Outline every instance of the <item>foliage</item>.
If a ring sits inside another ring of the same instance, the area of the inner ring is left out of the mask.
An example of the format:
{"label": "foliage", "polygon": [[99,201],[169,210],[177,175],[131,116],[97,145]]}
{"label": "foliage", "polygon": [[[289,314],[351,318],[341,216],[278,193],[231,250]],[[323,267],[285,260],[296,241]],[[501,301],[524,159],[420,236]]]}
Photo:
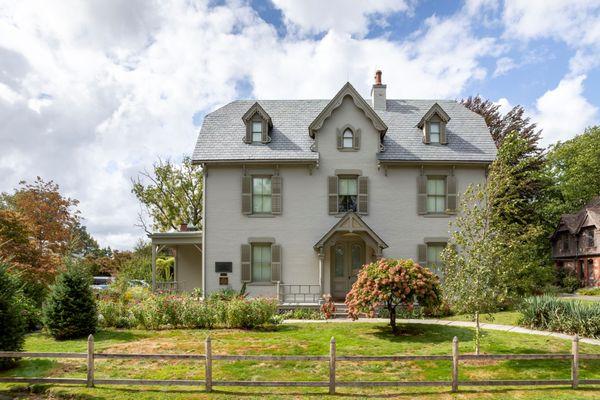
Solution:
{"label": "foliage", "polygon": [[510,245],[502,240],[505,238],[492,224],[493,210],[490,198],[494,198],[494,190],[498,187],[489,185],[485,188],[480,185],[474,186],[470,185],[463,195],[458,215],[452,225],[453,231],[448,245],[442,253],[444,278],[443,287],[445,299],[455,312],[472,315],[476,322],[476,352],[479,353],[480,337],[479,315],[483,313],[492,313],[509,300],[513,271],[503,267],[510,258]]}
{"label": "foliage", "polygon": [[561,281],[561,288],[562,288],[568,293],[573,293],[580,287],[580,283],[578,278],[577,277],[574,273],[567,273],[569,274],[565,274]]}
{"label": "foliage", "polygon": [[536,124],[531,122],[529,117],[525,117],[525,111],[523,107],[519,105],[515,106],[503,116],[499,110],[500,105],[478,96],[472,97],[461,100],[461,103],[470,110],[482,116],[490,130],[497,147],[501,147],[505,137],[512,132],[517,132],[519,136],[525,140],[530,148],[537,148],[537,144],[540,138],[541,130],[536,130]]}
{"label": "foliage", "polygon": [[280,314],[284,320],[286,319],[309,320],[322,320],[327,318],[323,311],[314,308],[304,307],[301,307],[287,310]]}
{"label": "foliage", "polygon": [[600,195],[600,126],[595,126],[585,130],[583,134],[564,142],[560,142],[550,147],[547,156],[547,172],[553,179],[553,190],[548,193],[547,204],[545,208],[546,218],[554,224],[557,223],[561,214],[576,212],[589,202],[594,197]]}
{"label": "foliage", "polygon": [[578,301],[567,301],[551,296],[536,296],[525,299],[520,309],[522,316],[522,324],[528,327],[537,329],[555,331],[570,334],[577,334],[586,337],[600,338],[600,307],[596,304],[582,302]]}
{"label": "foliage", "polygon": [[251,329],[274,322],[277,311],[277,304],[275,300],[262,298],[246,299],[238,296],[226,298],[222,297],[217,297],[204,301],[191,294],[170,294],[152,293],[146,289],[135,288],[134,294],[127,295],[133,291],[129,289],[124,296],[117,298],[110,294],[103,294],[99,301],[100,321],[101,326],[122,328],[137,327],[152,330],[175,328],[209,329],[214,327]]}
{"label": "foliage", "polygon": [[174,280],[173,272],[175,261],[174,257],[170,256],[168,257],[161,257],[156,259],[156,272],[157,280],[166,282]]}
{"label": "foliage", "polygon": [[[25,332],[26,324],[22,314],[22,309],[17,299],[19,295],[17,284],[15,283],[8,270],[8,265],[5,263],[0,263],[0,350],[5,351],[21,351],[23,345]],[[12,359],[0,358],[0,369],[8,368],[13,365],[16,360]]]}
{"label": "foliage", "polygon": [[82,268],[78,268],[74,265],[70,265],[66,271],[58,275],[44,307],[44,325],[54,338],[61,340],[86,336],[95,332],[97,323],[97,309],[91,286],[91,277]]}
{"label": "foliage", "polygon": [[[153,230],[166,231],[178,228],[180,224],[190,224],[197,228],[201,228],[202,208],[202,171],[193,165],[190,157],[184,157],[180,167],[168,160],[164,161],[160,160],[154,164],[152,173],[145,171],[134,181],[132,191],[136,196],[153,220]],[[140,214],[140,221],[144,228],[148,232],[143,222],[143,218]],[[146,185],[144,181],[150,181]]]}
{"label": "foliage", "polygon": [[394,334],[399,333],[396,324],[396,313],[398,307],[404,307],[411,310],[415,301],[424,306],[431,306],[440,302],[440,294],[438,278],[429,270],[410,260],[381,259],[362,267],[356,280],[346,298],[349,316],[354,319],[358,318],[359,313],[368,313],[375,316],[376,307],[384,307],[388,310],[390,317],[390,325]]}
{"label": "foliage", "polygon": [[321,311],[324,315],[326,320],[327,319],[331,319],[336,310],[335,304],[332,296],[328,294],[323,296],[324,300],[324,302],[321,307]]}
{"label": "foliage", "polygon": [[600,296],[600,287],[590,287],[588,288],[583,288],[576,291],[578,292],[575,292],[579,295],[590,296]]}

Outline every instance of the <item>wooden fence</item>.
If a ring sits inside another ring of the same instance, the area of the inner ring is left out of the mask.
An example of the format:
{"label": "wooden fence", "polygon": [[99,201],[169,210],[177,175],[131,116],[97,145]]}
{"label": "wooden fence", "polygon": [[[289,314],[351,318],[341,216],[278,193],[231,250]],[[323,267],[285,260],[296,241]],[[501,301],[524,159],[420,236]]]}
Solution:
{"label": "wooden fence", "polygon": [[[44,378],[0,377],[0,382],[41,383],[82,384],[92,387],[96,384],[111,385],[150,385],[203,386],[209,393],[214,386],[292,387],[329,387],[329,394],[334,394],[337,387],[430,386],[449,386],[453,392],[458,391],[459,386],[504,386],[569,385],[574,389],[583,384],[600,384],[600,379],[579,380],[579,360],[590,359],[600,360],[600,354],[579,354],[579,338],[574,336],[571,354],[487,354],[483,355],[459,354],[458,338],[454,337],[452,345],[452,355],[407,355],[385,356],[336,356],[336,343],[333,337],[330,342],[330,353],[326,356],[252,355],[218,355],[212,354],[211,340],[208,336],[205,342],[205,354],[144,354],[98,353],[94,352],[94,339],[90,334],[86,353],[0,352],[0,358],[79,358],[87,360],[87,378]],[[320,361],[329,363],[329,375],[327,381],[236,381],[212,380],[212,369],[213,361]],[[376,362],[437,361],[452,361],[451,381],[336,381],[336,363],[341,362]],[[94,375],[94,364],[96,359],[147,359],[152,360],[163,359],[200,360],[204,361],[205,373],[205,380],[161,380],[139,379],[97,379]],[[489,361],[510,360],[571,360],[571,379],[555,380],[459,380],[459,362],[467,360]]]}

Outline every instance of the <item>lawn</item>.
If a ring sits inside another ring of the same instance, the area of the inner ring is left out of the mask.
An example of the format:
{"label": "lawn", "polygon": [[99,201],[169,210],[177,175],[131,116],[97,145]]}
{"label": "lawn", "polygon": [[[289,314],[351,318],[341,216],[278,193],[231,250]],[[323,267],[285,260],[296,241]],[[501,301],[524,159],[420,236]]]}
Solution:
{"label": "lawn", "polygon": [[[488,314],[482,314],[480,317],[480,322],[485,323],[489,323],[505,325],[509,325],[518,326],[521,317],[521,313],[517,311],[500,311],[502,312],[497,312],[490,315]],[[473,317],[466,315],[454,315],[452,316],[443,318],[443,319],[457,321],[473,321]]]}
{"label": "lawn", "polygon": [[[426,325],[405,325],[403,335],[393,337],[385,324],[363,323],[300,323],[280,326],[264,331],[215,330],[210,332],[213,342],[213,354],[324,355],[328,353],[329,338],[336,337],[338,355],[450,354],[452,337],[460,338],[460,352],[473,352],[473,330],[468,328]],[[102,386],[91,389],[76,385],[47,385],[33,387],[43,398],[128,399],[267,398],[323,396],[327,388],[255,388],[215,387],[215,393],[207,395],[200,384],[198,388],[179,388]],[[367,389],[339,388],[338,393],[359,397],[396,396],[400,398],[412,398],[419,394],[425,399],[459,398],[464,399],[502,399],[511,398],[534,399],[557,399],[598,398],[600,387],[587,387],[574,391],[566,387],[554,388],[480,388],[464,387],[457,396],[446,387],[428,388],[371,388]],[[97,333],[95,341],[97,352],[203,353],[204,340],[208,332],[199,330],[171,330],[154,332],[108,330]],[[245,362],[215,361],[213,365],[213,380],[327,380],[328,366],[325,362]],[[424,361],[399,363],[385,362],[370,363],[338,362],[338,381],[367,380],[450,380],[450,361]],[[570,362],[551,360],[528,361],[506,361],[489,363],[461,361],[460,379],[570,379]],[[195,361],[96,360],[96,378],[199,379],[204,378],[204,363]],[[570,352],[571,342],[562,339],[486,331],[482,346],[483,353],[541,353]],[[46,360],[23,360],[21,366],[0,375],[26,376],[85,377],[85,360]],[[26,351],[85,351],[86,340],[57,342],[42,334],[37,333],[28,336],[25,346]],[[581,361],[580,379],[600,379],[600,361]],[[600,353],[600,346],[581,344],[581,353]],[[0,393],[20,389],[23,385],[0,384]]]}

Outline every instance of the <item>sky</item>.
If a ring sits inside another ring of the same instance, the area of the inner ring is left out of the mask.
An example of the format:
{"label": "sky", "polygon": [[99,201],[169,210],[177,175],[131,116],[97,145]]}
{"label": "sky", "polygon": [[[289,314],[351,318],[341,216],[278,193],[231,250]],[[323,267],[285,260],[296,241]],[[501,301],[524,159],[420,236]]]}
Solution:
{"label": "sky", "polygon": [[101,245],[126,250],[146,235],[135,223],[141,206],[131,192],[131,180],[159,158],[177,161],[191,153],[204,115],[234,99],[331,98],[347,80],[365,97],[369,96],[375,69],[381,69],[389,98],[422,98],[459,99],[478,94],[501,105],[503,112],[520,103],[543,131],[543,146],[569,139],[600,120],[600,0],[468,0],[464,1],[374,0],[222,0],[128,0],[58,1],[0,0],[0,191],[12,192],[20,180],[32,180],[37,176],[57,182],[64,194],[79,200],[84,224]]}

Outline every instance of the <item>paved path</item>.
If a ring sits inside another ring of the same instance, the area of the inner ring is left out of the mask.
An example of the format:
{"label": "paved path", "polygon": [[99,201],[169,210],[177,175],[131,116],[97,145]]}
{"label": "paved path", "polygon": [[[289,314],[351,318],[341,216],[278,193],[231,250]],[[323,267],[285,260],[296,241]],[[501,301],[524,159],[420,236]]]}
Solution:
{"label": "paved path", "polygon": [[[565,334],[554,332],[535,330],[516,326],[484,323],[480,323],[480,327],[485,330],[492,330],[552,337],[569,340],[573,340],[573,336]],[[415,324],[438,325],[475,328],[475,322],[465,321],[457,321],[434,319],[398,319],[397,324]],[[301,323],[341,323],[356,322],[379,323],[388,323],[389,319],[379,318],[360,318],[356,321],[349,319],[343,319],[320,320],[302,320],[290,319],[283,322],[284,324]],[[584,338],[580,338],[580,343],[585,343],[600,346],[600,339]]]}
{"label": "paved path", "polygon": [[600,296],[590,296],[586,295],[570,294],[560,294],[559,297],[569,299],[579,300],[600,302]]}

